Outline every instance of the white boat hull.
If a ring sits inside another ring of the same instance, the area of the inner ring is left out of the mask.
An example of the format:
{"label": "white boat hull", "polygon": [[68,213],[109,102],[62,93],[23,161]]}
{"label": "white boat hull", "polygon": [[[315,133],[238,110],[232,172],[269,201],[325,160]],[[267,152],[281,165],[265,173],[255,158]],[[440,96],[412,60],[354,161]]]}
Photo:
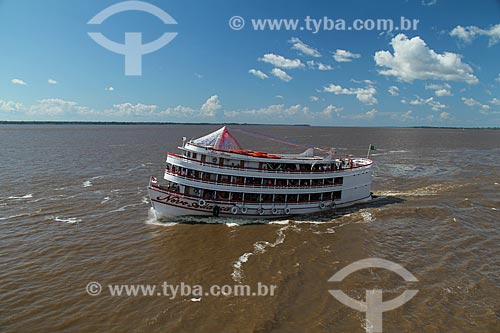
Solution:
{"label": "white boat hull", "polygon": [[180,195],[153,185],[148,187],[149,194],[155,214],[158,219],[168,218],[169,219],[181,216],[202,216],[209,217],[214,216],[240,218],[267,219],[284,217],[294,215],[309,214],[328,211],[367,202],[372,199],[370,192],[364,193],[353,200],[349,201],[336,200],[336,201],[313,202],[288,204],[256,203],[247,203],[243,204],[211,200],[201,200],[196,198]]}

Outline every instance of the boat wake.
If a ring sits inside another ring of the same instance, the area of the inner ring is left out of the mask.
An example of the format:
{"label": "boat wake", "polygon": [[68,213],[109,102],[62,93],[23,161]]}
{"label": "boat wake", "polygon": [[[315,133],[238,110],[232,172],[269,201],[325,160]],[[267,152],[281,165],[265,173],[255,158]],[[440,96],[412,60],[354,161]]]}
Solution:
{"label": "boat wake", "polygon": [[10,196],[6,198],[8,199],[28,199],[33,197],[33,193],[29,193],[31,194],[27,194],[23,196]]}
{"label": "boat wake", "polygon": [[59,222],[64,222],[68,224],[77,224],[81,222],[83,220],[78,218],[73,217],[67,218],[60,218],[56,216],[54,219],[54,221]]}
{"label": "boat wake", "polygon": [[411,190],[405,191],[382,191],[375,193],[378,195],[390,197],[389,196],[397,197],[426,196],[431,196],[438,195],[439,193],[455,189],[464,185],[456,184],[439,183],[437,184],[433,184],[423,187]]}
{"label": "boat wake", "polygon": [[251,256],[256,255],[262,254],[266,252],[268,248],[273,248],[281,244],[283,244],[286,238],[285,231],[292,228],[296,230],[301,230],[294,225],[287,225],[277,230],[277,237],[274,242],[262,241],[258,241],[253,244],[253,252],[247,252],[240,256],[237,261],[233,265],[233,272],[231,273],[232,279],[236,282],[240,283],[244,279],[244,275],[243,266],[248,261]]}
{"label": "boat wake", "polygon": [[152,207],[150,207],[150,209],[148,211],[148,217],[146,221],[146,224],[151,225],[167,227],[173,226],[179,224],[178,222],[170,222],[166,221],[158,220]]}

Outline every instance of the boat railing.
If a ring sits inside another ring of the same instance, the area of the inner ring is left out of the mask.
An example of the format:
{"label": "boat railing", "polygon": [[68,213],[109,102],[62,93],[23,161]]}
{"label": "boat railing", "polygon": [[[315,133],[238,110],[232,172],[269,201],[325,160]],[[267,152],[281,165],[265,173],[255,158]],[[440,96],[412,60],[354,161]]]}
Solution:
{"label": "boat railing", "polygon": [[[364,168],[371,166],[373,164],[372,160],[371,162],[365,165],[350,165],[346,167],[341,167],[335,170],[330,169],[328,170],[274,170],[267,168],[255,168],[253,167],[221,165],[219,164],[190,158],[173,153],[168,152],[166,156],[171,156],[183,160],[195,162],[202,166],[206,166],[220,169],[241,171],[244,170],[260,172],[265,173],[288,174],[294,175],[299,174],[316,174],[323,173],[325,174]],[[268,163],[274,163],[273,161]]]}
{"label": "boat railing", "polygon": [[[300,184],[294,185],[290,184],[286,185],[270,184],[256,184],[241,182],[235,182],[206,179],[198,177],[186,175],[183,175],[182,172],[175,172],[171,170],[165,169],[165,172],[169,174],[185,180],[190,180],[198,182],[203,183],[214,185],[229,185],[235,187],[267,188],[278,189],[298,188],[305,189],[309,188],[311,189],[315,188],[334,187],[339,187],[343,185],[343,183],[321,184],[315,184],[317,185],[309,184]],[[287,181],[286,180],[281,181]]]}
{"label": "boat railing", "polygon": [[278,206],[285,205],[298,205],[306,203],[314,203],[329,202],[333,202],[341,200],[341,198],[336,197],[329,199],[321,199],[299,200],[291,202],[268,201],[252,200],[244,199],[246,200],[234,199],[212,198],[196,195],[190,195],[184,194],[176,190],[169,189],[163,186],[156,184],[151,184],[150,186],[162,192],[173,194],[181,198],[185,198],[193,200],[207,200],[214,203],[244,204],[273,204]]}

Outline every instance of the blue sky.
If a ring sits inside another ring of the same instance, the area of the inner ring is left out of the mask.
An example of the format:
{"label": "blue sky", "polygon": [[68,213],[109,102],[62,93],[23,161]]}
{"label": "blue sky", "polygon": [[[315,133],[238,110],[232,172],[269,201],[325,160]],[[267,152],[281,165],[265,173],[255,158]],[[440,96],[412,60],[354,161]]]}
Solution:
{"label": "blue sky", "polygon": [[[151,14],[138,11],[123,12],[110,17],[98,26],[87,25],[88,21],[103,9],[121,1],[61,0],[30,1],[26,0],[0,0],[0,120],[158,121],[167,122],[237,122],[303,124],[341,126],[500,126],[500,3],[493,0],[483,2],[431,0],[380,1],[147,1],[171,15],[179,24],[167,25]],[[401,31],[351,30],[273,30],[258,31],[253,28],[252,19],[296,19],[303,28],[306,16],[319,21],[324,18],[344,20],[349,27],[357,19],[393,19],[396,27],[402,17],[419,20],[416,30]],[[125,32],[141,32],[145,43],[156,39],[166,32],[178,32],[172,42],[156,52],[142,56],[142,76],[124,75],[124,56],[108,51],[90,38],[87,32],[100,32],[113,41],[123,44]],[[242,16],[246,25],[240,30],[232,30],[228,23],[233,16]]]}

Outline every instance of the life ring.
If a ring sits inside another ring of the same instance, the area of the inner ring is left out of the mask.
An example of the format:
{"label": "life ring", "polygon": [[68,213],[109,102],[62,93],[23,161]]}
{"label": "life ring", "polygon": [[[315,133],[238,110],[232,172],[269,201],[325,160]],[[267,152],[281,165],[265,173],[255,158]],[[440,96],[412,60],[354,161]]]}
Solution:
{"label": "life ring", "polygon": [[259,208],[257,211],[259,215],[264,215],[264,213],[265,213],[263,208]]}
{"label": "life ring", "polygon": [[213,212],[213,216],[215,217],[219,217],[220,209],[220,207],[216,205],[215,207],[214,205]]}
{"label": "life ring", "polygon": [[241,209],[241,212],[244,214],[246,214],[248,210],[246,206],[245,208],[244,205]]}
{"label": "life ring", "polygon": [[320,209],[325,209],[326,207],[326,203],[325,202],[321,202],[319,205]]}
{"label": "life ring", "polygon": [[284,210],[286,215],[290,215],[291,213],[291,208],[287,207],[286,206],[285,210]]}
{"label": "life ring", "polygon": [[275,208],[272,209],[272,214],[276,215],[279,214],[279,209]]}
{"label": "life ring", "polygon": [[213,163],[217,163],[217,158],[215,157],[212,159]]}
{"label": "life ring", "polygon": [[333,210],[333,208],[334,210],[336,206],[335,202],[332,201],[330,208]]}
{"label": "life ring", "polygon": [[238,213],[238,207],[234,206],[231,208],[231,212],[234,216],[235,215]]}
{"label": "life ring", "polygon": [[206,205],[206,201],[204,199],[200,199],[198,202],[199,206],[202,207]]}

